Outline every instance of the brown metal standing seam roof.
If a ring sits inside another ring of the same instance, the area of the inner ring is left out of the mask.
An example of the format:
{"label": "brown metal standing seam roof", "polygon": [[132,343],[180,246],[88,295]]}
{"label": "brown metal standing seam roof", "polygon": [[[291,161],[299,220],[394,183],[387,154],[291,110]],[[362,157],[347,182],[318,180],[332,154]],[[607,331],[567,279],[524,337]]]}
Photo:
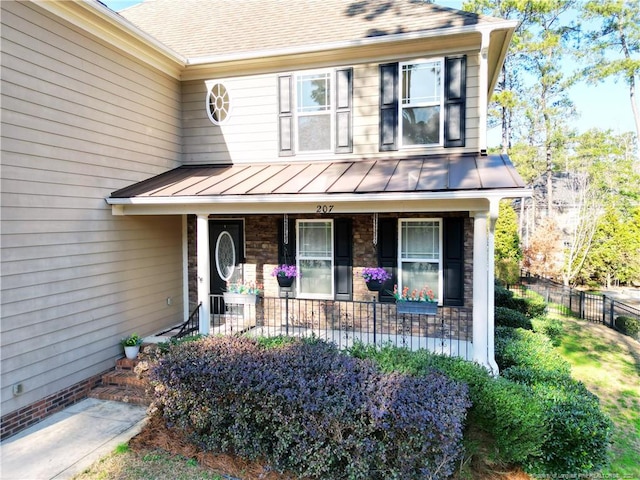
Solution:
{"label": "brown metal standing seam roof", "polygon": [[333,162],[286,163],[183,166],[114,192],[110,198],[220,197],[234,195],[246,196],[276,194],[354,194],[400,192],[447,192],[469,190],[486,191],[496,189],[525,188],[524,184],[506,155],[462,155],[452,156],[443,155],[404,159],[361,160]]}

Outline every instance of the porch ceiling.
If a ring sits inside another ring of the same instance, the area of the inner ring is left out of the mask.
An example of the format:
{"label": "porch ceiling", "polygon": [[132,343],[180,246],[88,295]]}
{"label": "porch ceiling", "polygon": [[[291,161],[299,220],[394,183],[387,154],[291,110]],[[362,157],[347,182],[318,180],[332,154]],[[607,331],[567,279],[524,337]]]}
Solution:
{"label": "porch ceiling", "polygon": [[115,204],[124,203],[115,199],[147,199],[149,204],[156,200],[171,198],[177,200],[200,199],[210,198],[213,203],[221,197],[253,196],[260,197],[275,195],[279,197],[295,195],[295,201],[304,201],[303,195],[316,196],[320,195],[405,193],[478,191],[480,197],[485,197],[484,193],[494,190],[512,189],[523,190],[525,185],[506,155],[462,155],[450,156],[441,155],[397,159],[373,159],[321,162],[297,162],[183,166],[116,191],[107,199],[108,203]]}

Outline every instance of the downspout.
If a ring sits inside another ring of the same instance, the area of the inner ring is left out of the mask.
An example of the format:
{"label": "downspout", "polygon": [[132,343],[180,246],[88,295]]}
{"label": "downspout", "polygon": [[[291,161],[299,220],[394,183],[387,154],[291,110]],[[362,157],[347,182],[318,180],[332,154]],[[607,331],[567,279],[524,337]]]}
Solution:
{"label": "downspout", "polygon": [[479,130],[478,141],[478,147],[481,155],[487,155],[487,141],[488,101],[489,97],[488,86],[489,85],[488,78],[489,73],[488,68],[488,54],[491,30],[484,29],[481,33],[481,46],[479,54],[479,95],[478,106],[479,112],[478,126]]}

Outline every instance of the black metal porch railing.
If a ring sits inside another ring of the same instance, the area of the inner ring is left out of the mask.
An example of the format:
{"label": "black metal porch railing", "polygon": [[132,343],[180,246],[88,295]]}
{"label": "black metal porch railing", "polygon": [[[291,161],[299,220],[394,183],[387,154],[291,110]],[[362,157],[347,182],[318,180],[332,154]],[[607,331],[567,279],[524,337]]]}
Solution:
{"label": "black metal porch railing", "polygon": [[238,305],[225,304],[222,295],[211,295],[211,334],[240,334],[254,336],[311,336],[333,342],[340,348],[348,348],[356,342],[380,345],[390,344],[415,350],[422,348],[438,353],[472,359],[472,312],[470,308],[440,307],[436,315],[421,315],[397,314],[395,304],[360,301],[312,300],[291,298],[261,297],[256,304]]}
{"label": "black metal porch railing", "polygon": [[625,316],[640,319],[640,309],[624,303],[606,295],[592,294],[563,285],[541,277],[527,275],[521,277],[520,284],[508,287],[516,291],[525,298],[529,292],[534,292],[542,296],[549,305],[550,310],[555,310],[565,314],[570,314],[578,318],[605,325],[616,329],[615,321],[618,316]]}

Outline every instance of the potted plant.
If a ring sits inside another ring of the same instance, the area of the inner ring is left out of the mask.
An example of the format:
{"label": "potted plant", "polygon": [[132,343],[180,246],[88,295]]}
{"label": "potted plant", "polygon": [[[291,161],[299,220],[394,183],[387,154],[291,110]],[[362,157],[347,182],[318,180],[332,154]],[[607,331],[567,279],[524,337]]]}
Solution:
{"label": "potted plant", "polygon": [[398,290],[397,285],[394,285],[393,295],[396,299],[397,313],[402,314],[422,314],[433,315],[437,313],[437,302],[433,290],[426,286],[420,290],[414,289],[410,291],[409,287],[404,287],[401,293]]}
{"label": "potted plant", "polygon": [[272,276],[276,277],[277,280],[280,287],[291,287],[295,278],[299,276],[299,271],[295,265],[288,265],[284,264],[275,267],[272,272]]}
{"label": "potted plant", "polygon": [[227,289],[223,294],[225,303],[242,305],[247,304],[257,304],[257,298],[261,292],[261,286],[254,281],[250,281],[246,282],[227,282]]}
{"label": "potted plant", "polygon": [[380,291],[384,283],[388,280],[392,278],[390,274],[383,268],[379,267],[365,267],[362,271],[361,275],[370,291]]}
{"label": "potted plant", "polygon": [[134,333],[126,337],[121,340],[121,344],[124,348],[126,358],[131,359],[135,359],[139,353],[140,347],[144,339],[137,334],[138,333]]}

